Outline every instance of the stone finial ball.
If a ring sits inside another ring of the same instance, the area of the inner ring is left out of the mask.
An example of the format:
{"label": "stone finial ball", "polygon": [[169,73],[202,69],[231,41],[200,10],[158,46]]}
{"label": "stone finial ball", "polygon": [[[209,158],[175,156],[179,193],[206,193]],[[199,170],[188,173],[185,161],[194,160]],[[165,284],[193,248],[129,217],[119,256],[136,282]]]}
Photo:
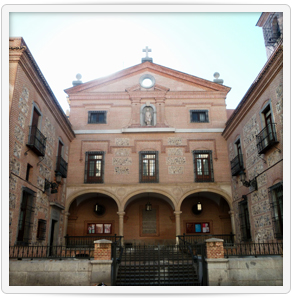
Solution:
{"label": "stone finial ball", "polygon": [[215,72],[213,76],[217,79],[221,76],[220,75],[218,72]]}
{"label": "stone finial ball", "polygon": [[82,75],[78,73],[76,76],[77,80],[80,80],[82,77]]}

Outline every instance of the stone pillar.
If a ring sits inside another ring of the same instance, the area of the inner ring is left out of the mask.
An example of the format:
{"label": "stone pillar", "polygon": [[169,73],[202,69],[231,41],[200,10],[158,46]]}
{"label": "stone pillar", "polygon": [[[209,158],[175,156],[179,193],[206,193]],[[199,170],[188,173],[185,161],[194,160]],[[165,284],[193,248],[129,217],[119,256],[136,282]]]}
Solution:
{"label": "stone pillar", "polygon": [[103,282],[103,283],[107,285],[111,285],[111,267],[112,263],[111,254],[111,247],[112,241],[111,241],[103,239],[102,240],[98,240],[94,241],[94,259],[95,260],[91,261],[92,266],[91,283],[92,284],[98,284]]}
{"label": "stone pillar", "polygon": [[[64,226],[64,230],[63,231],[65,237],[67,234],[68,222],[68,218],[70,214],[69,212],[65,212]],[[62,245],[65,246],[66,242],[65,244],[65,238],[63,237]]]}
{"label": "stone pillar", "polygon": [[223,244],[224,240],[223,239],[211,238],[206,240],[205,239],[206,245],[206,257],[212,259],[224,258],[224,251]]}
{"label": "stone pillar", "polygon": [[176,223],[176,244],[180,243],[179,242],[178,238],[177,236],[181,234],[180,216],[182,212],[180,211],[174,211]]}
{"label": "stone pillar", "polygon": [[229,211],[230,216],[231,218],[231,222],[232,232],[234,236],[234,242],[236,242],[236,235],[235,222],[234,211]]}
{"label": "stone pillar", "polygon": [[[125,212],[123,211],[119,212],[116,213],[119,215],[119,236],[123,236],[121,237],[125,236],[123,235],[124,225],[124,218]],[[123,237],[122,239],[122,245],[123,243]]]}
{"label": "stone pillar", "polygon": [[206,257],[208,277],[208,286],[226,286],[230,285],[229,274],[229,260],[224,258],[224,249],[223,244],[224,240],[215,238],[205,240],[206,246]]}

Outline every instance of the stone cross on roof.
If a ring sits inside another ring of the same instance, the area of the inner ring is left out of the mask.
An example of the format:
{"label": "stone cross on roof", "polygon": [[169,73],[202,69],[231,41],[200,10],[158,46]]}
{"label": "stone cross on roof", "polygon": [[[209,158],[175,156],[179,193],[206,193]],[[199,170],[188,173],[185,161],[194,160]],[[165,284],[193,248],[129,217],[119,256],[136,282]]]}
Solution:
{"label": "stone cross on roof", "polygon": [[143,52],[146,52],[146,57],[144,58],[142,58],[142,63],[148,61],[153,62],[152,57],[151,59],[148,55],[149,52],[152,52],[152,50],[148,48],[148,47],[147,45],[145,49],[143,49]]}
{"label": "stone cross on roof", "polygon": [[152,51],[150,48],[149,50],[147,45],[145,49],[143,49],[143,52],[146,52],[146,57],[148,57],[148,52],[152,52]]}

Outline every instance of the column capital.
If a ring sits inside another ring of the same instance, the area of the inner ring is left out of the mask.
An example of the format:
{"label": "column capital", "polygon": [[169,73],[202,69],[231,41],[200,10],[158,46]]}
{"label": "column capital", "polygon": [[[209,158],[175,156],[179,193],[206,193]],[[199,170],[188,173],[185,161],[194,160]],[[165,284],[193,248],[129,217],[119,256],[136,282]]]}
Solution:
{"label": "column capital", "polygon": [[120,211],[116,213],[120,216],[124,216],[125,214],[125,212],[124,211]]}
{"label": "column capital", "polygon": [[234,211],[229,211],[228,213],[232,216],[234,216]]}
{"label": "column capital", "polygon": [[178,215],[182,214],[182,211],[174,211],[174,214],[177,215]]}

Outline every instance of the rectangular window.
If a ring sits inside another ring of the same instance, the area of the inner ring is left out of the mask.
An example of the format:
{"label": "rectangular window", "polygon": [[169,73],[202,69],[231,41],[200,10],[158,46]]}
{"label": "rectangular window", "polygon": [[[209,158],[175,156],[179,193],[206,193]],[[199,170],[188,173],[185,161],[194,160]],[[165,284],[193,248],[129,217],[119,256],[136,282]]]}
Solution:
{"label": "rectangular window", "polygon": [[194,123],[199,122],[199,123],[202,122],[204,123],[209,122],[208,114],[208,110],[191,110],[190,113],[190,121],[191,123],[196,122]]}
{"label": "rectangular window", "polygon": [[24,245],[28,245],[30,238],[31,240],[31,235],[30,235],[33,222],[33,211],[34,213],[33,201],[35,192],[27,188],[24,188],[22,192],[22,199],[20,209],[18,225],[18,233],[17,240],[18,244]]}
{"label": "rectangular window", "polygon": [[238,139],[235,143],[235,148],[236,156],[231,162],[231,168],[232,176],[235,176],[238,175],[243,169],[244,171],[243,158],[241,144],[240,139]]}
{"label": "rectangular window", "polygon": [[283,183],[281,182],[269,188],[270,201],[272,216],[273,221],[274,231],[275,238],[282,239],[283,237]]}
{"label": "rectangular window", "polygon": [[85,183],[103,183],[104,177],[104,152],[86,152],[85,169]]}
{"label": "rectangular window", "polygon": [[55,169],[56,174],[62,174],[60,175],[64,178],[67,178],[67,173],[68,163],[64,160],[63,156],[64,146],[60,139],[58,143],[58,153],[56,159],[56,171]]}
{"label": "rectangular window", "polygon": [[239,202],[239,213],[240,221],[241,237],[243,241],[247,241],[251,239],[251,234],[250,225],[249,214],[247,197],[245,196],[243,201]]}
{"label": "rectangular window", "polygon": [[148,183],[154,183],[159,182],[158,171],[158,152],[154,151],[146,151],[144,152],[140,152],[140,182],[143,183],[143,182]]}
{"label": "rectangular window", "polygon": [[98,124],[99,123],[106,123],[106,113],[108,112],[104,111],[89,111],[88,114],[88,123]]}
{"label": "rectangular window", "polygon": [[45,240],[46,236],[46,220],[40,219],[38,221],[37,237],[38,240]]}
{"label": "rectangular window", "polygon": [[278,143],[277,138],[276,129],[276,125],[273,121],[271,108],[269,103],[269,105],[262,111],[261,117],[262,115],[262,120],[264,127],[262,131],[256,136],[257,142],[257,144],[258,154],[262,154],[264,153],[271,147],[275,144]]}
{"label": "rectangular window", "polygon": [[194,166],[195,178],[195,182],[214,182],[213,168],[212,161],[212,151],[206,150],[202,150],[204,151],[193,151],[194,157]]}
{"label": "rectangular window", "polygon": [[33,167],[29,164],[27,164],[26,178],[26,182],[27,180],[28,182],[31,175],[32,169]]}

